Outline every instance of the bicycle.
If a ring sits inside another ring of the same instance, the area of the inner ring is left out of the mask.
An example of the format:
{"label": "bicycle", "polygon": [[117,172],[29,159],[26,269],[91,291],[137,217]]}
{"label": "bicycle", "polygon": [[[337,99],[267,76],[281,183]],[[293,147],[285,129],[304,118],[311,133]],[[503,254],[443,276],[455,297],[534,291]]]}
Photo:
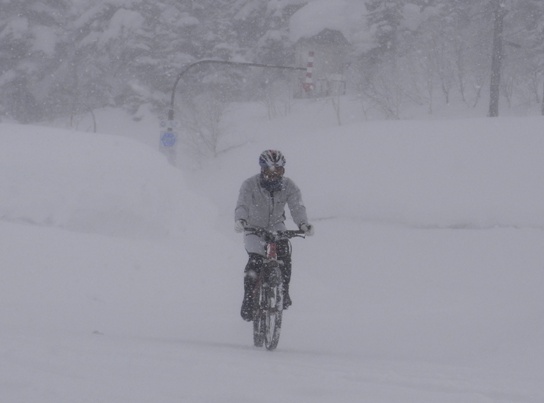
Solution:
{"label": "bicycle", "polygon": [[277,242],[284,239],[290,239],[296,237],[305,238],[305,232],[300,230],[269,231],[263,228],[257,227],[245,227],[246,234],[253,234],[259,236],[266,244],[266,257],[262,268],[257,278],[254,290],[253,325],[253,333],[254,345],[257,347],[264,347],[270,351],[275,349],[278,344],[281,330],[283,306],[283,286],[280,265],[277,255]]}

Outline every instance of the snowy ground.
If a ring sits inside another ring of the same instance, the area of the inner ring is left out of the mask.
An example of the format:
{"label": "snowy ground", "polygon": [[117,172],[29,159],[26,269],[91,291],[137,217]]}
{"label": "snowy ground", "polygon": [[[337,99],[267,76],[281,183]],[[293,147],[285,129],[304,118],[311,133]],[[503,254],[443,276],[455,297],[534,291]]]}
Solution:
{"label": "snowy ground", "polygon": [[[242,120],[225,140],[239,146],[192,171],[173,169],[160,153],[145,145],[149,132],[133,133],[143,143],[117,136],[82,133],[30,126],[0,125],[0,401],[13,403],[142,402],[310,402],[435,403],[544,402],[544,375],[544,143],[542,118],[518,118],[385,122],[352,122],[338,128],[334,121],[311,123],[301,113],[275,120]],[[264,148],[281,148],[287,156],[287,174],[300,185],[317,235],[294,242],[293,307],[286,312],[279,348],[273,353],[252,347],[251,326],[239,318],[245,257],[240,236],[232,231],[232,212],[241,180],[257,171],[257,156]]]}

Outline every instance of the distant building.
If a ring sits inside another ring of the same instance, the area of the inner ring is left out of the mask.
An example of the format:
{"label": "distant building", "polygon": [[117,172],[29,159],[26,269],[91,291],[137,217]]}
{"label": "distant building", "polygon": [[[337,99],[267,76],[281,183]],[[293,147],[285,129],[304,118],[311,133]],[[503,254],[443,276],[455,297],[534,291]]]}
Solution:
{"label": "distant building", "polygon": [[315,36],[300,38],[295,45],[295,65],[300,66],[305,66],[307,62],[309,53],[314,52],[313,74],[312,75],[314,87],[311,92],[305,92],[302,86],[305,76],[301,77],[302,82],[295,93],[295,97],[317,97],[337,95],[345,93],[345,89],[344,72],[351,46],[340,31],[325,28]]}

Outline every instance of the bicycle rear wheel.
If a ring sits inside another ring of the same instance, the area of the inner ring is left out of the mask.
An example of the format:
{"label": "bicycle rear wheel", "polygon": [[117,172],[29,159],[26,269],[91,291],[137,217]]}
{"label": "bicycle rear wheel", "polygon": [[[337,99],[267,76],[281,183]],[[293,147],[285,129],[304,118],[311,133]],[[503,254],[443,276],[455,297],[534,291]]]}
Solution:
{"label": "bicycle rear wheel", "polygon": [[283,299],[282,286],[269,287],[266,293],[267,307],[264,313],[264,327],[264,344],[267,350],[274,350],[277,346],[279,342],[282,321]]}

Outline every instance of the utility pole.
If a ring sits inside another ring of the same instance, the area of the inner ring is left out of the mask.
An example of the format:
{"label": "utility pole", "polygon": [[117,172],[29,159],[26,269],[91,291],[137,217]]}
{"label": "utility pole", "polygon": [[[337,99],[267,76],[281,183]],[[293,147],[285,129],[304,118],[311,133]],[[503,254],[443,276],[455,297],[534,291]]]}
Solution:
{"label": "utility pole", "polygon": [[504,30],[504,18],[506,14],[504,0],[492,0],[493,4],[494,24],[493,38],[492,59],[490,87],[490,103],[488,117],[495,117],[499,116],[499,109],[500,89],[501,77],[502,63],[504,56],[503,34]]}

